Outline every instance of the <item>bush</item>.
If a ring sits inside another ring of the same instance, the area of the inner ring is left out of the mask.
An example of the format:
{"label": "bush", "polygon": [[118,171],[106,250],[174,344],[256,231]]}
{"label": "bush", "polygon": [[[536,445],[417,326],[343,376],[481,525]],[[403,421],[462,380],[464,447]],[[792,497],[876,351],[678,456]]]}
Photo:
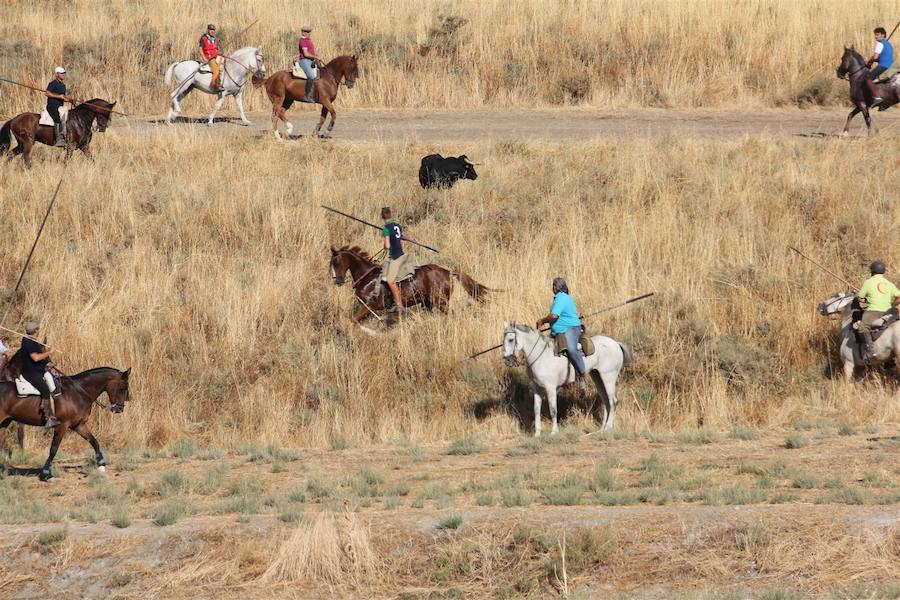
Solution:
{"label": "bush", "polygon": [[832,92],[833,78],[822,75],[815,78],[808,82],[794,94],[792,100],[800,107],[825,105],[831,98]]}

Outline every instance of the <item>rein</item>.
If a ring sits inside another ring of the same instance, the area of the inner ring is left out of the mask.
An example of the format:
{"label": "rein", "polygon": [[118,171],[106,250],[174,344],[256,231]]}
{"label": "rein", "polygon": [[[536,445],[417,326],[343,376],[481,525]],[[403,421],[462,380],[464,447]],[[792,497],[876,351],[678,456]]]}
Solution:
{"label": "rein", "polygon": [[[546,343],[543,349],[539,355],[535,358],[533,362],[529,362],[528,358],[529,358],[532,353],[539,342],[544,341],[546,342],[540,332],[536,332],[537,334],[537,338],[535,342],[527,353],[525,353],[524,358],[526,364],[530,369],[533,364],[537,362],[541,357],[546,350],[548,346]],[[518,333],[515,333],[516,339],[518,338]]]}

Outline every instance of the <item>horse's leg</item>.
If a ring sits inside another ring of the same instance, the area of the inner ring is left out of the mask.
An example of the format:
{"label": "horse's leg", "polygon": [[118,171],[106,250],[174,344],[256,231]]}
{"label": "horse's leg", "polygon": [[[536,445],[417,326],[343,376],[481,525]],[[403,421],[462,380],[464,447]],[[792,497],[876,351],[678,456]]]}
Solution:
{"label": "horse's leg", "polygon": [[330,115],[331,119],[327,128],[326,132],[326,136],[330,137],[330,133],[334,126],[336,117],[336,113],[333,102],[327,98],[323,100],[323,109],[327,109],[327,110]]}
{"label": "horse's leg", "polygon": [[870,115],[868,107],[864,106],[861,108],[866,123],[867,129],[867,134],[870,135],[873,133],[872,128],[872,124]]}
{"label": "horse's leg", "polygon": [[841,134],[843,136],[847,136],[849,133],[849,129],[850,123],[853,117],[861,111],[860,106],[855,106],[849,113],[846,121],[845,126]]}
{"label": "horse's leg", "polygon": [[549,408],[552,421],[552,426],[551,435],[558,434],[559,430],[558,424],[557,405],[557,390],[553,385],[550,388],[546,390]]}
{"label": "horse's leg", "polygon": [[282,137],[278,125],[279,120],[284,120],[281,114],[282,108],[282,104],[284,100],[284,96],[276,96],[271,99],[273,104],[272,121],[274,135],[276,140],[281,141]]}
{"label": "horse's leg", "polygon": [[33,147],[34,143],[34,138],[27,136],[20,140],[20,144],[22,148],[22,155],[24,164],[27,168],[31,168],[31,151]]}
{"label": "horse's leg", "polygon": [[94,161],[91,150],[90,149],[88,145],[83,145],[80,149],[85,156],[86,156],[89,161],[93,163]]}
{"label": "horse's leg", "polygon": [[182,109],[179,101],[185,97],[190,89],[189,85],[187,89],[182,89],[183,82],[175,89],[180,90],[171,94],[171,99],[170,110],[167,119],[167,123],[171,124],[177,116],[181,113]]}
{"label": "horse's leg", "polygon": [[846,358],[843,362],[843,369],[845,381],[847,383],[852,383],[855,369],[854,363],[852,359],[848,361]]}
{"label": "horse's leg", "polygon": [[239,110],[240,119],[242,124],[246,126],[252,125],[252,122],[248,120],[245,114],[242,99],[243,91],[242,87],[235,96],[235,101]]}
{"label": "horse's leg", "polygon": [[600,404],[604,412],[601,419],[598,414],[598,410],[596,401],[592,403],[592,415],[594,419],[601,422],[601,429],[605,427],[608,416],[610,412],[608,402],[608,397],[606,396],[602,378],[600,374],[597,370],[589,370],[589,373],[600,400]]}
{"label": "horse's leg", "polygon": [[535,431],[534,436],[539,437],[541,433],[541,415],[542,397],[539,390],[535,390],[534,395],[534,403],[535,425]]}
{"label": "horse's leg", "polygon": [[614,426],[615,414],[617,404],[616,383],[618,375],[618,371],[597,375],[601,380],[601,384],[598,388],[604,403],[606,411],[603,430],[606,431],[612,430]]}
{"label": "horse's leg", "polygon": [[366,318],[371,314],[369,305],[364,305],[351,316],[351,322],[355,325],[359,326],[365,333],[373,337],[377,337],[377,333],[373,330],[361,324],[361,321]]}
{"label": "horse's leg", "polygon": [[314,136],[320,136],[320,132],[321,128],[325,121],[326,117],[328,113],[328,109],[323,104],[320,115],[320,119],[314,131]]}
{"label": "horse's leg", "polygon": [[78,434],[90,444],[95,452],[95,459],[98,467],[98,471],[102,473],[106,473],[106,462],[101,450],[98,442],[90,430],[86,422],[83,422],[74,429]]}
{"label": "horse's leg", "polygon": [[67,424],[60,424],[54,429],[54,433],[48,457],[38,476],[41,481],[49,481],[52,477],[52,470],[51,472],[52,463],[58,450],[59,446],[68,426]]}
{"label": "horse's leg", "polygon": [[215,103],[214,108],[208,120],[208,125],[213,125],[215,116],[220,109],[224,102],[225,98],[224,92],[219,92]]}

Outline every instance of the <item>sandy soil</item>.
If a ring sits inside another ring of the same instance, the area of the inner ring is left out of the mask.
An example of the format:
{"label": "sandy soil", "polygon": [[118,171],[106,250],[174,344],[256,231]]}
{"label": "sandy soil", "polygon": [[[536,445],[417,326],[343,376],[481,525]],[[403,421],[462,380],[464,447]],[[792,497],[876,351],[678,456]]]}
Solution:
{"label": "sandy soil", "polygon": [[[343,140],[397,140],[430,141],[486,139],[543,139],[557,141],[590,139],[596,137],[649,137],[669,135],[708,137],[733,137],[747,135],[800,136],[823,137],[840,133],[848,111],[842,109],[745,111],[705,110],[627,109],[617,111],[586,109],[502,109],[446,111],[438,110],[339,110],[333,138]],[[293,107],[288,114],[295,126],[294,134],[310,134],[317,121],[318,113],[307,107]],[[899,130],[900,110],[873,114],[874,125],[882,135],[895,135]],[[114,128],[132,127],[141,129],[163,125],[162,116],[147,118],[114,119]],[[235,111],[226,103],[226,109],[216,125],[224,132],[242,127],[233,115]],[[174,129],[199,126],[204,116],[194,107],[186,106],[186,115]],[[271,121],[267,114],[250,115],[254,125],[245,129],[249,132],[271,132]],[[865,135],[864,121],[858,115],[851,128],[851,135]]]}

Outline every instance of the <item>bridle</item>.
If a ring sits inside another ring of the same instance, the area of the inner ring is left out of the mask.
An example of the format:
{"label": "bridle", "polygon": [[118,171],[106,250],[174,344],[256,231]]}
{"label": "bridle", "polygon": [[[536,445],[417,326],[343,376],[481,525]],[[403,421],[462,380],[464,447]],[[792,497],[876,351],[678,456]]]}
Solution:
{"label": "bridle", "polygon": [[866,64],[864,63],[859,66],[859,67],[852,71],[847,71],[841,76],[839,72],[841,69],[841,67],[838,68],[838,75],[840,79],[848,80],[849,82],[851,76],[867,68]]}
{"label": "bridle", "polygon": [[848,297],[852,299],[852,294],[848,294],[844,293],[846,294],[841,294],[833,298],[821,303],[819,311],[823,316],[832,316],[839,313],[839,311],[830,312],[832,306],[837,303],[847,300]]}
{"label": "bridle", "polygon": [[[255,71],[250,68],[239,61],[227,55],[222,55],[225,60],[234,62],[248,73],[255,75],[259,73],[261,64],[259,63],[264,63],[264,57],[258,52],[255,53],[255,58],[257,62],[257,66]],[[227,64],[223,68],[224,73],[235,86],[239,88],[242,86],[236,82],[234,78],[227,69]]]}
{"label": "bridle", "polygon": [[[548,345],[541,334],[537,331],[537,337],[534,343],[527,353],[523,352],[523,359],[527,367],[531,368],[534,363],[536,363],[547,349]],[[536,347],[541,341],[545,342],[543,349],[541,351],[533,361],[529,361],[529,358]],[[518,346],[518,333],[514,325],[509,333],[513,334],[516,346]],[[503,357],[506,358],[515,358],[518,363],[517,353],[514,353],[514,355],[510,357]]]}

